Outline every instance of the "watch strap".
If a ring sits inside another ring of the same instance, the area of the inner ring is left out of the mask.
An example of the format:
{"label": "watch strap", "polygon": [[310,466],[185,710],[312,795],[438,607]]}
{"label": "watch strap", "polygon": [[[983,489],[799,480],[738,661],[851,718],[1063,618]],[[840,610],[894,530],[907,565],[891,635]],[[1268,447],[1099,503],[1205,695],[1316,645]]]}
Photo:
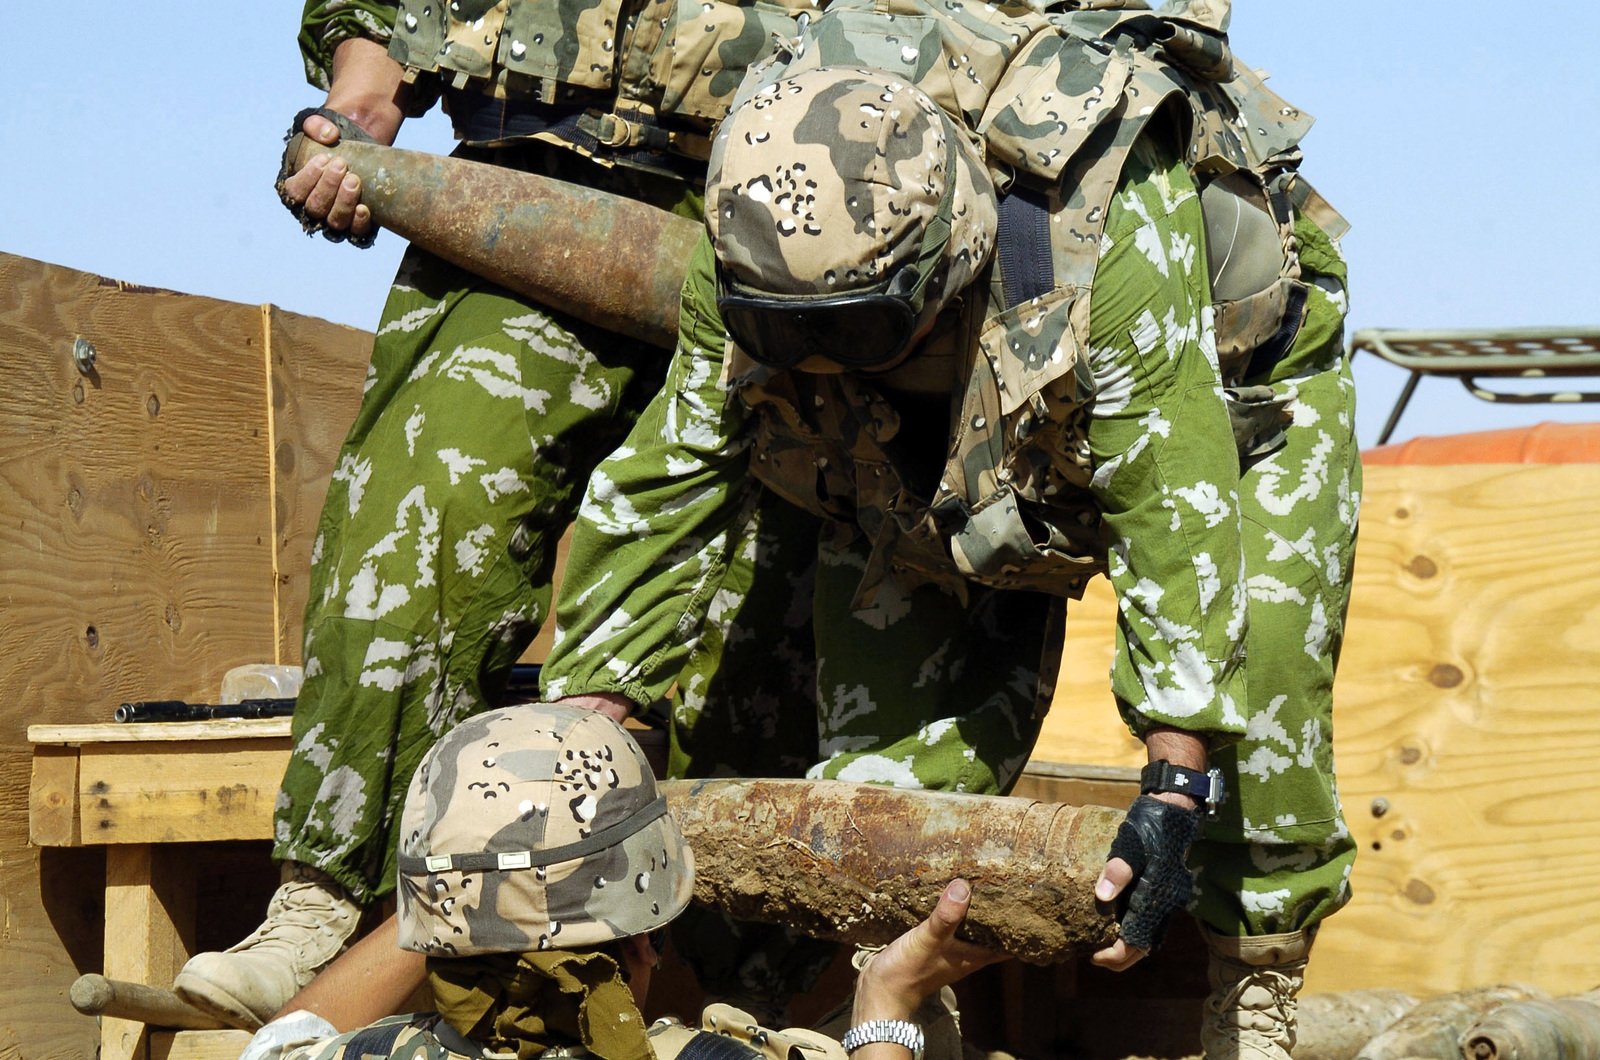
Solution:
{"label": "watch strap", "polygon": [[1162,758],[1145,765],[1140,775],[1140,794],[1171,793],[1184,794],[1196,799],[1210,816],[1214,816],[1218,807],[1225,801],[1226,795],[1223,779],[1220,770],[1213,768],[1204,772],[1172,764]]}
{"label": "watch strap", "polygon": [[869,1020],[848,1029],[839,1041],[847,1054],[872,1043],[883,1042],[898,1044],[910,1050],[914,1060],[922,1060],[924,1048],[924,1032],[920,1025],[906,1020]]}

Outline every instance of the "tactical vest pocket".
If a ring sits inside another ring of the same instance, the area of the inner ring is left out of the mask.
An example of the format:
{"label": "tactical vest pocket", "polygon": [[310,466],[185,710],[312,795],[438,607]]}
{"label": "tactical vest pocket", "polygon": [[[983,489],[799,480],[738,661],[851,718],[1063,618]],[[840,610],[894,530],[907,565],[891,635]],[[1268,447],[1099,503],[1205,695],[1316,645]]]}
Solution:
{"label": "tactical vest pocket", "polygon": [[[715,0],[678,0],[675,31],[657,54],[653,70],[654,80],[662,86],[661,112],[715,122],[725,115],[748,67],[773,51],[773,35],[786,38],[795,35],[795,12],[777,3],[734,4]],[[806,3],[795,10],[811,8]]]}
{"label": "tactical vest pocket", "polygon": [[618,19],[623,0],[601,0],[597,3],[580,0],[548,0],[544,2],[511,4],[499,43],[498,62],[510,71],[588,89],[609,89],[614,81],[617,62],[616,50],[620,29]]}
{"label": "tactical vest pocket", "polygon": [[998,379],[1000,410],[1009,417],[1033,397],[1065,377],[1076,377],[1076,392],[1085,393],[1092,387],[1092,376],[1082,354],[1077,334],[1087,332],[1086,314],[1074,287],[1058,287],[1046,294],[1014,305],[985,323],[979,340],[982,353]]}
{"label": "tactical vest pocket", "polygon": [[[1223,379],[1229,381],[1254,376],[1285,355],[1303,319],[1306,308],[1305,284],[1293,278],[1280,278],[1263,290],[1246,297],[1214,303],[1216,343]],[[1255,361],[1262,351],[1266,351],[1263,365],[1259,368]]]}
{"label": "tactical vest pocket", "polygon": [[1105,569],[1106,550],[1098,511],[1089,495],[1045,510],[1021,497],[1009,487],[1002,487],[973,508],[950,536],[951,554],[959,571],[969,579],[998,588],[1027,589],[1073,598],[1080,598],[1088,580]]}
{"label": "tactical vest pocket", "polygon": [[993,155],[1040,185],[1054,183],[1088,137],[1120,105],[1131,69],[1126,58],[1065,35],[1040,33],[1014,58],[993,94],[978,128]]}
{"label": "tactical vest pocket", "polygon": [[775,404],[763,410],[758,403],[751,406],[756,412],[751,441],[750,474],[767,488],[786,501],[812,514],[823,518],[852,521],[856,511],[852,462],[808,428],[783,415],[783,409]]}
{"label": "tactical vest pocket", "polygon": [[1268,455],[1286,444],[1286,431],[1293,421],[1293,414],[1289,407],[1294,395],[1271,386],[1253,385],[1228,387],[1224,391],[1226,407],[1241,460],[1248,461]]}

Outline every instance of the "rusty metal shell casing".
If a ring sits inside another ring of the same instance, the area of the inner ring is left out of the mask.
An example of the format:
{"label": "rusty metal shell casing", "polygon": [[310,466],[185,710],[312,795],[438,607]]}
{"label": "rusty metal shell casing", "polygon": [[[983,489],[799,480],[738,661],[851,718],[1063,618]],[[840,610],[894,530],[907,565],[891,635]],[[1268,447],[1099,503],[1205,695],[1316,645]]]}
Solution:
{"label": "rusty metal shell casing", "polygon": [[297,135],[286,150],[296,172],[319,153],[339,156],[362,181],[361,199],[381,226],[457,265],[517,293],[602,327],[665,349],[675,345],[680,291],[689,256],[704,229],[693,221],[634,200],[537,175],[471,161],[350,140],[328,147]]}
{"label": "rusty metal shell casing", "polygon": [[1123,813],[1109,808],[1044,803],[1026,799],[942,793],[836,781],[714,779],[664,782],[663,790],[696,858],[695,898],[744,919],[787,924],[811,935],[869,944],[887,943],[928,916],[947,881],[959,876],[971,882],[973,895],[962,937],[1038,965],[1059,962],[1108,945],[1118,932],[1110,911],[1097,906],[1092,889]]}

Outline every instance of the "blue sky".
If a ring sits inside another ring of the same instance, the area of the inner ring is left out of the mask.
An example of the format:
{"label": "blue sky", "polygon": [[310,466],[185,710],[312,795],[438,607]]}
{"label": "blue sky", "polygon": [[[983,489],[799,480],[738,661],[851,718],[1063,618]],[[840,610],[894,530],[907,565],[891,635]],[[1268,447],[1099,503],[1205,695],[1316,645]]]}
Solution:
{"label": "blue sky", "polygon": [[[1313,3],[1296,0],[1236,0],[1232,37],[1239,57],[1270,72],[1275,90],[1319,119],[1306,142],[1306,173],[1355,225],[1344,246],[1352,266],[1352,326],[1413,328],[1600,325],[1600,231],[1587,183],[1600,169],[1600,77],[1593,58],[1600,22],[1597,0],[1555,0],[1537,6],[1485,0]],[[8,104],[0,119],[0,250],[143,284],[249,303],[267,303],[365,328],[373,327],[402,242],[388,234],[366,253],[305,238],[271,192],[284,129],[295,111],[322,98],[304,82],[295,41],[299,4],[169,2],[155,5],[91,1],[74,5],[73,36],[49,5],[24,5],[9,18],[14,45],[0,76]],[[1424,381],[1395,438],[1563,419],[1600,420],[1600,409],[1491,406],[1468,397],[1456,382]],[[1361,441],[1372,444],[1404,378],[1399,370],[1364,357],[1358,360]],[[424,150],[449,150],[445,118],[435,114],[407,123],[399,145]]]}

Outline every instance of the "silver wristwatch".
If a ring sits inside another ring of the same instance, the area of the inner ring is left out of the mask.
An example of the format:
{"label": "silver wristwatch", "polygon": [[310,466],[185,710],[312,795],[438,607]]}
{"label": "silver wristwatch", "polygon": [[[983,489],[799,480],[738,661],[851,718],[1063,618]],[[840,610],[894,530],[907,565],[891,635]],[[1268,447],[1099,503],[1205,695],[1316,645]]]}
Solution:
{"label": "silver wristwatch", "polygon": [[914,1060],[922,1060],[924,1048],[924,1033],[920,1025],[904,1020],[869,1020],[849,1029],[839,1041],[847,1054],[871,1043],[884,1042],[898,1044],[910,1050]]}

